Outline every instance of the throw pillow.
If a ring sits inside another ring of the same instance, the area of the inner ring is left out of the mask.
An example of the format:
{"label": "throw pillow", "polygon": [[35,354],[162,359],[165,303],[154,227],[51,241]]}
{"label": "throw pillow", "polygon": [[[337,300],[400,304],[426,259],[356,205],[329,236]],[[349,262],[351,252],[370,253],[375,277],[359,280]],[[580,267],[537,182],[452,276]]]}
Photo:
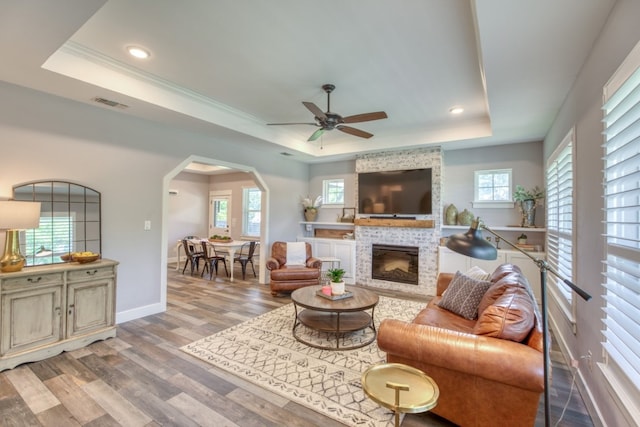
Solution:
{"label": "throw pillow", "polygon": [[476,319],[478,315],[478,306],[484,294],[492,283],[487,281],[479,280],[469,277],[458,271],[455,275],[446,291],[438,303],[438,306],[453,312],[467,319]]}
{"label": "throw pillow", "polygon": [[466,272],[464,274],[469,277],[479,280],[485,281],[489,281],[490,277],[491,277],[491,273],[488,273],[478,266],[474,266]]}
{"label": "throw pillow", "polygon": [[535,312],[531,298],[526,289],[517,286],[513,286],[506,289],[504,293],[497,298],[495,302],[486,308],[481,314],[474,328],[474,333],[478,335],[482,335],[510,340],[517,342],[522,342],[527,337],[534,326]]}

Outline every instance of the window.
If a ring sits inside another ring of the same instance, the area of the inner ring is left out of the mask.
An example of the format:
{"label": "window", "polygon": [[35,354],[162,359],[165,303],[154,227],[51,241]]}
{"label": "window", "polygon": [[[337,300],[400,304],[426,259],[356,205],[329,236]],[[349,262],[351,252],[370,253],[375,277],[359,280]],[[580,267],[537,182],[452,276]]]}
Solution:
{"label": "window", "polygon": [[604,345],[606,365],[603,370],[614,391],[628,408],[635,406],[635,411],[640,410],[637,402],[625,401],[625,396],[636,396],[640,390],[640,45],[639,43],[604,88],[604,195],[605,225],[604,294],[605,303],[604,314]]}
{"label": "window", "polygon": [[512,169],[500,169],[498,170],[485,170],[475,171],[474,182],[474,207],[489,207],[496,208],[500,207],[513,208],[512,193],[512,185],[511,183]]}
{"label": "window", "polygon": [[327,180],[323,180],[323,205],[344,205],[344,179],[331,179]]}
{"label": "window", "polygon": [[[573,128],[566,136],[547,161],[546,171],[547,201],[547,260],[550,266],[560,273],[564,277],[572,281],[573,259],[573,157],[574,133]],[[569,317],[572,317],[572,290],[562,281],[554,275],[548,275],[549,284],[555,286],[563,298],[559,300]]]}
{"label": "window", "polygon": [[261,192],[259,188],[243,188],[243,217],[242,234],[245,236],[251,236],[256,237],[260,235],[261,215]]}

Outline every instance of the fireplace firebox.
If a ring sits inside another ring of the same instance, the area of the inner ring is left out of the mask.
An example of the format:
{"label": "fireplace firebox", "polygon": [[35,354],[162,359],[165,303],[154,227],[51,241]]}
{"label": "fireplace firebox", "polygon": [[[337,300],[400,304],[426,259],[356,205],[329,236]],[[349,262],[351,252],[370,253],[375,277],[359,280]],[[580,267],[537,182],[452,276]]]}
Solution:
{"label": "fireplace firebox", "polygon": [[372,278],[375,279],[418,285],[418,274],[419,270],[418,261],[419,248],[417,247],[390,245],[372,244]]}

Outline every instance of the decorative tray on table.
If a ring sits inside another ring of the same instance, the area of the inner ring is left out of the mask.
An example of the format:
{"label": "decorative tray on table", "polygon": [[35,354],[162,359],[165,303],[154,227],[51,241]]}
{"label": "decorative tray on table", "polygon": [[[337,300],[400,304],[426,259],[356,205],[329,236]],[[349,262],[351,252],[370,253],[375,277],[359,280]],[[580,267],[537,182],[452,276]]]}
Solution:
{"label": "decorative tray on table", "polygon": [[353,293],[349,291],[347,291],[343,294],[337,295],[328,295],[324,294],[320,289],[316,293],[317,295],[326,299],[333,300],[339,300],[348,298],[353,297]]}

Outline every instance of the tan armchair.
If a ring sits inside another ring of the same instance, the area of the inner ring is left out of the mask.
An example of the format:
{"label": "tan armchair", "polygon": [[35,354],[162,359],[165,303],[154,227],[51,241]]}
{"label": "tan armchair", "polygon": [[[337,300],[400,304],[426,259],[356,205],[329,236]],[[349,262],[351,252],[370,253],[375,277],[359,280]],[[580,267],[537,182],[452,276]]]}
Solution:
{"label": "tan armchair", "polygon": [[295,266],[289,267],[286,265],[287,249],[287,243],[278,241],[273,243],[272,248],[271,256],[266,262],[266,267],[270,272],[270,284],[271,294],[275,296],[280,292],[287,291],[292,291],[301,287],[319,284],[320,271],[322,263],[319,259],[312,257],[311,245],[306,242],[306,262],[305,266]]}

